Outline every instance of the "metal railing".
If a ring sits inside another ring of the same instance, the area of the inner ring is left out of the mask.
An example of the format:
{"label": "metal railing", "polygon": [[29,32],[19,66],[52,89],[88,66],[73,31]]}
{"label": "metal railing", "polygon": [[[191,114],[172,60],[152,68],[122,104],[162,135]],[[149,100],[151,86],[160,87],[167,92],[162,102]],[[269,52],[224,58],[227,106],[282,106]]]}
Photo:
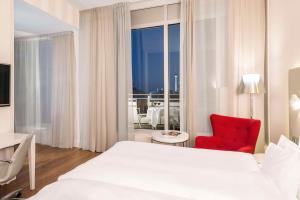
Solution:
{"label": "metal railing", "polygon": [[[148,109],[152,107],[163,108],[165,99],[164,98],[164,94],[153,94],[149,93],[147,94],[132,94],[130,95],[130,99],[129,101],[132,108],[136,110],[136,118],[139,120],[134,123],[137,129],[138,128],[143,128],[147,127],[147,124],[143,124],[141,121],[142,118],[145,117],[148,112]],[[179,113],[178,115],[180,104],[179,94],[170,94],[169,97],[169,109],[173,112],[169,112],[169,118],[170,116],[169,122],[169,126],[174,128],[175,127],[179,126]],[[158,124],[163,125],[164,123],[160,121]],[[177,121],[173,119],[178,118]]]}

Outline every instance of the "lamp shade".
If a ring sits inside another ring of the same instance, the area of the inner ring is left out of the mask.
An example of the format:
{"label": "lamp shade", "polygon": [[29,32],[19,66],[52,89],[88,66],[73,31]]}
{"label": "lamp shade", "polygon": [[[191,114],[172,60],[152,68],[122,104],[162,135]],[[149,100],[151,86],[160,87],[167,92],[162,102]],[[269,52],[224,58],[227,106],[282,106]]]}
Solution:
{"label": "lamp shade", "polygon": [[261,83],[260,76],[260,74],[245,74],[247,75],[243,75],[242,80],[243,78],[243,92],[249,94],[258,94],[265,91]]}

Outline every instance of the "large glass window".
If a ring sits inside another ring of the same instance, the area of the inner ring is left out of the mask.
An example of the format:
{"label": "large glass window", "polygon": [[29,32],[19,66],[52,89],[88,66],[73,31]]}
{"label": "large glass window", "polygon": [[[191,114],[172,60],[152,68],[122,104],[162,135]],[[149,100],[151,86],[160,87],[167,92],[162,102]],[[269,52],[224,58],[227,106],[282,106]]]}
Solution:
{"label": "large glass window", "polygon": [[137,29],[132,30],[132,60],[133,82],[133,100],[135,112],[135,128],[147,128],[164,129],[164,52],[164,31],[163,26],[156,27]]}

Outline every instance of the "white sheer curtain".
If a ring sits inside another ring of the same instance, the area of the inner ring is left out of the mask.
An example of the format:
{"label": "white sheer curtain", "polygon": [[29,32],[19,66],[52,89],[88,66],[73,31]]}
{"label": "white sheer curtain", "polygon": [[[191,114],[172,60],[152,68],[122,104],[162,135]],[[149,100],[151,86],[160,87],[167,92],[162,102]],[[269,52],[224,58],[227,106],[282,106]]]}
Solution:
{"label": "white sheer curtain", "polygon": [[228,93],[227,95],[228,86],[227,55],[226,57],[227,47],[227,0],[183,0],[181,4],[182,19],[181,24],[181,65],[180,69],[181,81],[180,97],[181,107],[181,130],[185,130],[191,134],[191,144],[193,146],[195,135],[206,135],[210,134],[210,127],[209,114],[216,113],[228,114]]}
{"label": "white sheer curtain", "polygon": [[[186,130],[190,133],[191,139],[190,144],[193,145],[195,136],[200,135],[209,135],[211,131],[210,126],[209,115],[214,113],[242,117],[249,117],[249,103],[248,96],[239,93],[238,89],[241,82],[242,75],[248,73],[259,73],[264,78],[265,44],[265,1],[259,0],[182,0],[181,5],[182,22],[181,23],[181,91],[181,129]],[[264,122],[264,98],[262,94],[257,100],[257,113],[256,117]],[[264,135],[260,133],[258,144],[263,142]]]}
{"label": "white sheer curtain", "polygon": [[[249,96],[245,94],[237,94],[237,89],[241,83],[242,75],[250,73],[259,73],[264,80],[265,75],[265,54],[266,16],[265,1],[261,0],[228,0],[228,28],[229,26],[228,34],[229,46],[228,51],[229,53],[228,58],[230,78],[230,95],[232,98],[230,101],[230,107],[232,110],[233,115],[243,117],[249,117],[250,113],[249,104]],[[268,137],[264,131],[265,125],[265,106],[264,95],[262,94],[255,97],[254,108],[255,118],[260,119],[262,123],[256,149],[258,151],[264,151],[265,138],[267,139]]]}
{"label": "white sheer curtain", "polygon": [[[51,90],[51,86],[49,89],[49,79],[44,78],[52,76],[52,70],[47,63],[51,60],[48,53],[51,52],[52,45],[50,41],[46,38],[41,42],[40,38],[24,38],[15,40],[15,93],[15,131],[18,132],[32,133],[36,134],[36,139],[38,143],[46,144],[50,145],[52,132],[51,125],[51,111],[52,101],[51,96],[47,96]],[[44,92],[43,97],[47,102],[42,106],[41,92]],[[40,84],[40,80],[44,80],[44,84]],[[41,56],[44,59],[40,59],[40,54]]]}
{"label": "white sheer curtain", "polygon": [[73,147],[74,124],[74,103],[74,75],[75,66],[74,39],[72,33],[58,33],[60,34],[46,35],[40,37],[22,38],[15,40],[15,131],[18,132],[32,133],[36,134],[36,138],[38,143],[64,148],[69,148]]}
{"label": "white sheer curtain", "polygon": [[81,148],[93,151],[103,152],[119,140],[126,140],[131,138],[133,134],[130,134],[131,126],[128,119],[128,98],[131,92],[131,66],[130,61],[131,57],[130,36],[130,14],[126,3],[121,3],[113,6],[102,7],[84,11],[80,13],[80,27],[79,58],[80,66],[79,70],[80,122]]}

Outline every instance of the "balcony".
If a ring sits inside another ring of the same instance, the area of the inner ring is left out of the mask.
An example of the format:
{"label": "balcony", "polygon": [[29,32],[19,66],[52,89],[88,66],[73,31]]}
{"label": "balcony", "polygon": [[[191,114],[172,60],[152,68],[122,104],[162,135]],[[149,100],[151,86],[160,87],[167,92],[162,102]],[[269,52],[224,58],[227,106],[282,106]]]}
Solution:
{"label": "balcony", "polygon": [[[130,111],[130,116],[134,117],[132,120],[134,124],[134,129],[148,129],[161,130],[165,129],[165,111],[164,98],[164,94],[153,94],[133,94],[131,99],[129,103]],[[179,94],[170,94],[169,97],[169,129],[179,130],[180,126],[180,113]]]}

